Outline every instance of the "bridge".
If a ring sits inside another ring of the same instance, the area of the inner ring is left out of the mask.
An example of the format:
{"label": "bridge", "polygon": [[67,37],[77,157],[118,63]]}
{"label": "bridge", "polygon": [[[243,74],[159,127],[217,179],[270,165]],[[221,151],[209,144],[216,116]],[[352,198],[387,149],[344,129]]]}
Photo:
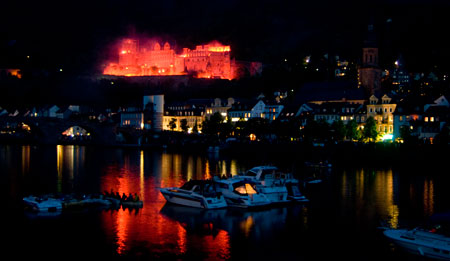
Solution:
{"label": "bridge", "polygon": [[7,126],[18,126],[22,124],[29,126],[29,132],[36,142],[44,144],[58,144],[63,137],[63,132],[74,126],[78,126],[86,130],[89,134],[90,144],[104,144],[108,145],[116,143],[117,123],[103,123],[91,120],[82,120],[64,119],[40,117],[0,117],[0,128],[4,128]]}

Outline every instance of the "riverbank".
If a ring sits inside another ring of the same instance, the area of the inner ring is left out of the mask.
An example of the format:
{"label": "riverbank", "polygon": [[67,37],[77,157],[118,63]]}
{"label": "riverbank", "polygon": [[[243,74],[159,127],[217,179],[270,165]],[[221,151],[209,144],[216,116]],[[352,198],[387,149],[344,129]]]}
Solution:
{"label": "riverbank", "polygon": [[[272,158],[288,157],[300,162],[322,162],[327,161],[336,166],[345,166],[349,165],[358,166],[414,166],[445,165],[450,154],[450,146],[439,144],[411,144],[389,143],[363,143],[351,142],[329,143],[289,142],[281,142],[243,141],[235,140],[228,142],[219,142],[213,138],[201,135],[189,135],[178,133],[163,132],[158,134],[149,135],[141,139],[139,143],[124,143],[112,142],[108,144],[98,144],[86,141],[80,142],[71,142],[65,141],[55,145],[69,145],[140,149],[147,150],[162,150],[177,153],[193,153],[214,156],[234,156],[255,158],[270,162]],[[0,144],[29,145],[39,145],[41,144],[26,139],[18,140],[8,140],[2,139]]]}

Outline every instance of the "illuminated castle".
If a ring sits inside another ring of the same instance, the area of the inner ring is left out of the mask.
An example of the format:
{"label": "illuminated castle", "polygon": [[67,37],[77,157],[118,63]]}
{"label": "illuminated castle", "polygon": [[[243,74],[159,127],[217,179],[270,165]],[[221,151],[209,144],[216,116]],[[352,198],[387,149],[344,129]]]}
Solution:
{"label": "illuminated castle", "polygon": [[132,39],[125,39],[121,41],[118,52],[119,58],[117,63],[112,63],[107,66],[104,71],[104,75],[130,76],[185,75],[189,74],[201,78],[231,79],[235,78],[233,72],[236,64],[230,58],[230,46],[224,46],[217,42],[214,42],[207,45],[199,45],[193,50],[184,47],[181,54],[177,54],[167,41],[161,48],[160,43],[154,42],[144,46],[139,46],[138,40]]}

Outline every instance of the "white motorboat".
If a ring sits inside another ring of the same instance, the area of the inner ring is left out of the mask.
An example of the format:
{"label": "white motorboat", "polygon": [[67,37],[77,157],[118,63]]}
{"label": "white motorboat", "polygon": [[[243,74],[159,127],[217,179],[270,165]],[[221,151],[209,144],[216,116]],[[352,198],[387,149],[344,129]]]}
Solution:
{"label": "white motorboat", "polygon": [[446,260],[450,260],[450,237],[442,234],[437,231],[433,230],[428,230],[417,228],[413,229],[387,229],[383,232],[385,236],[391,240],[396,244],[411,253],[431,258]]}
{"label": "white motorboat", "polygon": [[257,186],[257,190],[262,193],[265,194],[272,203],[283,203],[292,201],[303,202],[307,202],[308,200],[305,196],[300,193],[299,181],[291,176],[293,175],[289,173],[283,173],[279,172],[278,168],[274,166],[257,166],[245,172],[245,173],[234,176],[233,178],[242,179],[247,179],[259,182]]}
{"label": "white motorboat", "polygon": [[249,180],[227,179],[216,179],[216,186],[218,190],[222,192],[227,202],[228,206],[247,208],[260,207],[269,205],[271,202],[266,196],[266,195],[257,191],[255,182]]}
{"label": "white motorboat", "polygon": [[50,198],[42,198],[33,196],[23,197],[23,201],[25,205],[35,211],[46,212],[52,212],[61,211],[63,206],[62,202],[60,199]]}
{"label": "white motorboat", "polygon": [[215,182],[210,180],[190,180],[180,187],[161,188],[160,191],[166,200],[171,203],[192,207],[207,209],[214,209],[227,207],[226,201],[222,193],[216,190]]}

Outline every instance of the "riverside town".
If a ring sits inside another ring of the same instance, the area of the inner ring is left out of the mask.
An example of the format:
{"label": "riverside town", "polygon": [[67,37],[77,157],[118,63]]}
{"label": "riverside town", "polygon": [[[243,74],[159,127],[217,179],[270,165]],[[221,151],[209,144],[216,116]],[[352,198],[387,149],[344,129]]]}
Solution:
{"label": "riverside town", "polygon": [[24,8],[12,2],[4,7],[11,12],[0,19],[7,26],[0,36],[0,177],[7,221],[5,257],[59,260],[66,258],[89,258],[95,260],[233,260],[248,259],[327,260],[339,258],[347,260],[450,260],[450,181],[448,160],[450,153],[450,42],[445,32],[450,24],[446,18],[450,5],[442,1],[373,1],[368,7],[325,0],[324,5],[283,1],[277,4],[264,0],[257,4],[235,1],[226,4],[212,1],[178,3],[174,1],[139,3],[75,5],[73,9],[50,13],[47,4],[26,3]]}

